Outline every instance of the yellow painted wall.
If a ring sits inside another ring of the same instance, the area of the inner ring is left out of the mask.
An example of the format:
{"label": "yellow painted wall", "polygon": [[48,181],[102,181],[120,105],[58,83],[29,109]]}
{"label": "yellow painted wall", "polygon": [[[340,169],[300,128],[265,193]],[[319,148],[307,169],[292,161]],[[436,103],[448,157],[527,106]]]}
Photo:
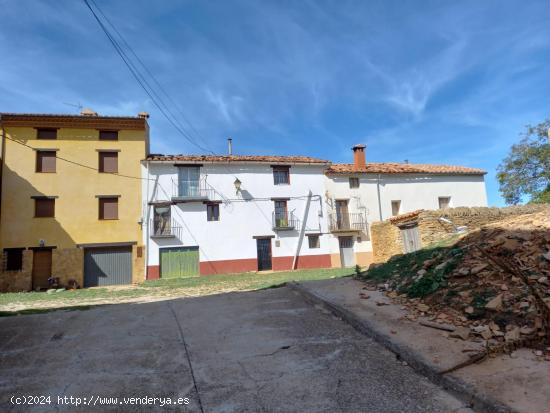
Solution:
{"label": "yellow painted wall", "polygon": [[[98,172],[98,149],[119,149],[118,160],[118,174],[140,177],[140,162],[145,156],[147,130],[120,130],[118,141],[98,141],[99,132],[94,129],[59,129],[57,140],[36,140],[36,129],[28,127],[4,127],[6,135],[35,148],[58,149],[57,156],[81,163],[95,169],[90,169],[57,159],[56,173],[35,173],[36,152],[7,139],[5,143],[5,160],[3,172],[0,233],[0,248],[39,246],[39,239],[45,239],[46,245],[61,248],[70,248],[83,243],[136,242],[141,245],[141,228],[138,222],[141,216],[141,181]],[[98,219],[98,200],[95,195],[119,195],[118,220],[104,221]],[[30,198],[37,195],[58,196],[55,202],[55,218],[34,218],[34,200]]]}

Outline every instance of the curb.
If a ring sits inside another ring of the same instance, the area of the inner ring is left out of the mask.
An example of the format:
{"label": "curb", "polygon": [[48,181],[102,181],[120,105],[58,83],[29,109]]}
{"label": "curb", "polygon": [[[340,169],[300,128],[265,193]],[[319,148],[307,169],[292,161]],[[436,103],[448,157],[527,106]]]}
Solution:
{"label": "curb", "polygon": [[392,337],[379,331],[367,320],[361,318],[352,312],[337,304],[326,299],[296,282],[291,282],[286,285],[294,291],[298,292],[308,302],[322,306],[360,332],[382,345],[395,354],[397,358],[404,361],[417,372],[425,376],[433,383],[443,388],[465,403],[470,408],[477,412],[484,413],[519,413],[518,411],[490,396],[478,392],[474,386],[451,374],[441,374],[434,365],[429,363],[417,352],[405,345],[395,342]]}

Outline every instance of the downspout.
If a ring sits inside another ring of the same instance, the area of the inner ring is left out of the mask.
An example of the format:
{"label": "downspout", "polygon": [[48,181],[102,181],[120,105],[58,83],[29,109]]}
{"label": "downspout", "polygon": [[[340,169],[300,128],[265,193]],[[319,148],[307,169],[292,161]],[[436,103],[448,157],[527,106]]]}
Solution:
{"label": "downspout", "polygon": [[304,210],[304,216],[302,221],[302,225],[300,229],[300,233],[297,247],[296,252],[294,256],[292,267],[291,266],[292,270],[296,269],[297,260],[299,255],[300,250],[302,245],[305,233],[305,229],[307,224],[307,218],[309,213],[310,205],[312,197],[312,193],[309,189],[308,197],[305,209]]}
{"label": "downspout", "polygon": [[149,279],[149,257],[150,239],[149,235],[150,227],[149,223],[150,215],[149,192],[150,175],[149,172],[149,161],[146,161],[147,176],[146,195],[145,199],[147,200],[146,205],[146,220],[145,224],[146,228],[146,238],[145,242],[146,246],[146,260],[145,264],[146,268],[146,279]]}
{"label": "downspout", "polygon": [[0,220],[1,218],[1,214],[2,196],[3,190],[2,192],[3,184],[3,171],[5,162],[6,146],[5,132],[2,119],[2,115],[0,115],[0,123],[1,141],[1,145],[2,145],[1,149],[0,174]]}
{"label": "downspout", "polygon": [[377,193],[378,201],[379,217],[380,221],[383,221],[382,210],[381,202],[380,189],[380,174],[378,174],[377,181]]}

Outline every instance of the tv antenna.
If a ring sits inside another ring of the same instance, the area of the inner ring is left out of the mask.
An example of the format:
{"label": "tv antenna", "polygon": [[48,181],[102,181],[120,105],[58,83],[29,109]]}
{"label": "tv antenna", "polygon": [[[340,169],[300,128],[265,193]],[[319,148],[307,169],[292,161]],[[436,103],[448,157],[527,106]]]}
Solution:
{"label": "tv antenna", "polygon": [[77,108],[79,113],[82,111],[83,107],[83,106],[79,101],[77,104],[71,103],[63,102],[63,104],[69,106]]}

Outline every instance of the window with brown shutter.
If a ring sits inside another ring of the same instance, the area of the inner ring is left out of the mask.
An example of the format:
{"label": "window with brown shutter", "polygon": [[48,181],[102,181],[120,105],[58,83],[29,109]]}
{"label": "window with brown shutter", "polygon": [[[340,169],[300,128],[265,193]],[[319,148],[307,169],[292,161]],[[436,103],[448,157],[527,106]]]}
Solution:
{"label": "window with brown shutter", "polygon": [[37,129],[37,139],[57,139],[57,129],[45,128],[41,128]]}
{"label": "window with brown shutter", "polygon": [[118,131],[99,131],[99,140],[118,140]]}
{"label": "window with brown shutter", "polygon": [[36,172],[45,173],[56,173],[56,151],[41,150],[36,152]]}
{"label": "window with brown shutter", "polygon": [[114,220],[118,219],[118,197],[106,197],[104,198],[99,198],[99,220]]}
{"label": "window with brown shutter", "polygon": [[111,152],[99,152],[99,172],[106,173],[118,173],[118,152]]}
{"label": "window with brown shutter", "polygon": [[55,217],[55,199],[49,198],[35,198],[35,217]]}
{"label": "window with brown shutter", "polygon": [[290,167],[288,166],[272,166],[273,170],[274,183],[275,185],[279,185],[290,184],[290,180],[289,171]]}

